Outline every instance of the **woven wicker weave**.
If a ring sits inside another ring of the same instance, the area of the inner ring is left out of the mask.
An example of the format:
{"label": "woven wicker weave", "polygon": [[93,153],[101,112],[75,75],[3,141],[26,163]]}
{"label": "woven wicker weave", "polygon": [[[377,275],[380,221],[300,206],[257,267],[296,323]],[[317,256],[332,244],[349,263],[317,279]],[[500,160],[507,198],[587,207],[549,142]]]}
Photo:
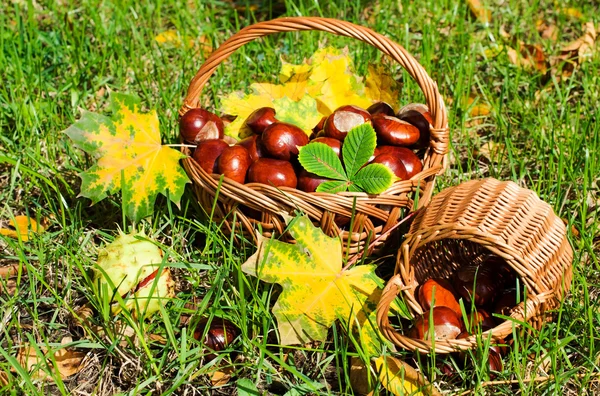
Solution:
{"label": "woven wicker weave", "polygon": [[[548,204],[540,200],[534,192],[520,187],[512,182],[503,182],[493,179],[471,181],[445,190],[433,198],[427,208],[417,214],[399,252],[395,274],[384,289],[378,308],[377,320],[384,335],[396,345],[406,349],[431,352],[433,342],[408,338],[395,331],[389,323],[390,305],[399,293],[403,291],[405,301],[414,315],[423,314],[415,296],[417,286],[432,277],[448,278],[461,267],[483,253],[492,253],[504,259],[513,269],[527,288],[528,298],[511,311],[512,320],[508,320],[491,330],[493,337],[503,338],[511,334],[514,325],[523,320],[539,329],[544,321],[549,318],[547,311],[558,306],[571,284],[573,251],[566,237],[565,225]],[[435,353],[449,353],[457,350],[474,348],[477,344],[476,335],[466,339],[435,341]]]}
{"label": "woven wicker weave", "polygon": [[[358,39],[373,46],[399,63],[419,85],[423,92],[434,122],[431,131],[431,140],[423,160],[424,164],[423,171],[408,180],[394,183],[391,188],[379,195],[371,196],[364,193],[340,193],[336,194],[310,193],[284,187],[278,188],[258,183],[240,184],[226,178],[220,183],[219,175],[209,175],[191,158],[184,159],[183,165],[193,182],[195,191],[200,203],[208,213],[213,213],[213,219],[218,222],[222,221],[226,232],[231,232],[234,226],[231,221],[234,214],[237,220],[236,229],[244,231],[246,235],[254,237],[254,230],[259,226],[265,236],[269,236],[274,232],[280,234],[285,230],[285,223],[281,213],[289,213],[298,208],[306,213],[330,236],[340,235],[345,244],[350,239],[350,253],[359,252],[367,242],[379,236],[396,223],[406,208],[412,209],[416,200],[419,207],[429,202],[433,189],[436,175],[445,169],[449,138],[446,110],[436,84],[427,74],[422,66],[398,44],[370,29],[339,20],[313,17],[293,17],[263,22],[244,28],[225,42],[207,59],[191,82],[180,115],[198,106],[203,87],[219,65],[244,44],[267,35],[282,32],[317,30]],[[341,231],[334,221],[338,216],[351,217],[354,208],[355,216],[352,230]],[[213,210],[214,198],[217,194],[218,201]],[[189,149],[183,148],[185,154],[190,155]],[[240,210],[240,204],[246,207]]]}

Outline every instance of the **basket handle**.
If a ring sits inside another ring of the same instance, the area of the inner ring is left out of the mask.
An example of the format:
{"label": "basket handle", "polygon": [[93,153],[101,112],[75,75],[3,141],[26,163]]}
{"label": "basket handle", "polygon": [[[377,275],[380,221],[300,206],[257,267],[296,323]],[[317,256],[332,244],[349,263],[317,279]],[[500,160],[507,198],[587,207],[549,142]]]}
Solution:
{"label": "basket handle", "polygon": [[244,28],[225,41],[205,62],[198,71],[190,83],[185,100],[179,112],[181,116],[192,108],[198,107],[200,95],[205,85],[221,62],[225,60],[235,51],[247,43],[264,36],[282,32],[305,31],[323,31],[342,36],[351,37],[371,45],[392,58],[402,66],[418,84],[424,94],[426,101],[434,122],[431,131],[431,140],[430,144],[436,153],[443,156],[447,153],[449,138],[447,122],[447,112],[436,83],[430,77],[418,61],[401,46],[388,38],[368,28],[351,23],[335,19],[316,17],[284,17],[265,22],[261,22]]}

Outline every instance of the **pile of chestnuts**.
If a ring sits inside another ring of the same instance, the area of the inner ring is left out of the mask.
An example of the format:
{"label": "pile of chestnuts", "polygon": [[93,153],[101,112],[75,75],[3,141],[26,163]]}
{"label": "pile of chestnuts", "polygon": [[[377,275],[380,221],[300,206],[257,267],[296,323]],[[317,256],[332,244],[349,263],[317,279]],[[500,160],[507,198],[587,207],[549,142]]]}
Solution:
{"label": "pile of chestnuts", "polygon": [[309,137],[299,126],[277,120],[275,108],[267,107],[257,109],[244,121],[253,134],[237,142],[229,142],[224,134],[224,122],[230,122],[231,118],[227,116],[220,117],[202,108],[191,109],[181,117],[179,122],[180,134],[185,142],[196,145],[193,155],[194,160],[209,174],[221,174],[239,183],[261,183],[279,187],[289,187],[313,193],[319,185],[328,180],[303,170],[297,159],[298,148],[312,141],[327,144],[341,157],[341,148],[348,131],[361,124],[368,123],[372,125],[377,134],[377,147],[370,162],[385,164],[400,180],[407,180],[422,170],[423,164],[416,152],[428,146],[430,137],[430,126],[433,122],[427,107],[421,104],[405,105],[397,114],[388,103],[378,102],[366,109],[351,105],[341,106],[330,115],[322,118]]}
{"label": "pile of chestnuts", "polygon": [[[484,255],[474,262],[460,267],[450,279],[434,278],[429,279],[416,288],[416,298],[425,312],[415,318],[407,335],[412,338],[426,340],[433,338],[437,340],[446,340],[467,338],[479,331],[485,332],[499,325],[503,320],[493,316],[493,313],[509,316],[512,309],[516,306],[520,294],[517,289],[517,280],[515,272],[504,260],[494,255]],[[505,349],[498,346],[505,344],[505,340],[494,339],[488,355],[490,370],[502,371],[502,355]],[[464,309],[461,309],[460,299],[462,299]]]}

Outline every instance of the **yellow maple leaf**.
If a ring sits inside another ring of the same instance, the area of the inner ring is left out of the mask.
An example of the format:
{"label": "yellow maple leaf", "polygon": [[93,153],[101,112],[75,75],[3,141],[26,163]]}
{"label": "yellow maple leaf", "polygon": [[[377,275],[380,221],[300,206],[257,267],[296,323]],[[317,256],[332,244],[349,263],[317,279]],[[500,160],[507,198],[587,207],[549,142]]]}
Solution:
{"label": "yellow maple leaf", "polygon": [[[265,282],[281,284],[283,290],[272,310],[277,319],[280,338],[282,345],[301,344],[311,341],[324,341],[330,326],[338,319],[350,324],[353,329],[356,320],[361,327],[370,326],[366,319],[376,304],[366,304],[370,297],[378,291],[377,277],[374,273],[375,265],[361,265],[348,269],[342,267],[342,251],[340,239],[326,236],[322,230],[314,226],[307,216],[300,216],[290,223],[289,231],[297,244],[290,244],[275,240],[261,239],[257,252],[242,265],[242,269],[245,273],[256,276]],[[362,315],[357,314],[364,310],[368,311]]]}
{"label": "yellow maple leaf", "polygon": [[14,220],[9,220],[9,226],[15,229],[5,228],[0,228],[0,235],[3,235],[18,239],[20,237],[24,241],[28,241],[31,233],[40,233],[44,232],[44,227],[33,219],[32,219],[27,216],[19,215],[20,216],[15,216]]}
{"label": "yellow maple leaf", "polygon": [[374,361],[382,385],[391,393],[396,396],[411,395],[421,395],[425,394],[434,396],[441,395],[423,376],[412,367],[401,360],[390,356],[380,356]]}
{"label": "yellow maple leaf", "polygon": [[166,195],[168,189],[171,201],[178,205],[186,184],[189,180],[179,163],[180,159],[185,157],[181,152],[161,144],[158,116],[155,111],[144,114],[140,112],[140,101],[137,97],[113,93],[111,97],[113,110],[113,119],[90,112],[85,112],[80,120],[64,131],[78,147],[97,158],[97,163],[79,175],[82,180],[81,195],[90,198],[94,204],[110,194],[122,189],[123,204],[126,215],[133,220],[138,220],[152,213],[154,201],[159,193]]}
{"label": "yellow maple leaf", "polygon": [[386,69],[381,65],[369,65],[367,77],[365,83],[365,92],[368,99],[372,102],[386,102],[396,110],[398,110],[399,104],[399,100],[400,88],[399,84]]}

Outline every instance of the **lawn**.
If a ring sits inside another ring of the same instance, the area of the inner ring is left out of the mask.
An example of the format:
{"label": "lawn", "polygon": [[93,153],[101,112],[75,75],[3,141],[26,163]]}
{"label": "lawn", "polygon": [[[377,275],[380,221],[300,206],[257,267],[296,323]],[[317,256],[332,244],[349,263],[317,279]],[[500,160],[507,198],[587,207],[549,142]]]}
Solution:
{"label": "lawn", "polygon": [[[341,326],[335,324],[325,344],[285,347],[276,344],[276,321],[269,310],[281,289],[244,274],[239,267],[256,249],[250,243],[239,249],[202,212],[191,188],[187,188],[179,208],[163,197],[158,198],[153,215],[134,225],[161,244],[176,280],[177,299],[147,321],[128,319],[128,331],[104,309],[81,322],[82,308],[93,299],[89,275],[100,249],[134,224],[123,216],[120,195],[113,195],[94,205],[80,194],[79,173],[93,165],[93,159],[75,147],[63,131],[76,121],[84,110],[107,113],[110,92],[138,94],[146,109],[157,109],[163,142],[178,144],[177,116],[189,83],[209,52],[244,26],[281,16],[319,16],[336,18],[367,26],[401,44],[416,57],[439,86],[449,113],[451,144],[447,172],[437,179],[436,191],[476,178],[495,177],[535,191],[565,222],[574,254],[571,292],[555,313],[555,320],[536,331],[519,334],[504,361],[504,370],[492,379],[476,350],[470,363],[452,375],[443,375],[434,357],[400,350],[393,354],[419,369],[444,394],[600,394],[600,200],[598,193],[600,178],[600,43],[587,33],[589,46],[569,52],[562,49],[586,34],[586,22],[600,32],[600,5],[595,1],[482,1],[492,9],[489,24],[475,18],[466,1],[230,1],[9,1],[0,3],[0,228],[16,215],[26,215],[42,223],[46,230],[27,241],[0,236],[0,265],[19,268],[15,276],[0,279],[0,394],[152,395],[244,394],[243,387],[255,388],[267,395],[352,394],[349,360],[356,352]],[[247,44],[216,70],[204,90],[200,104],[215,109],[223,96],[257,81],[275,80],[282,58],[298,64],[322,45],[348,48],[361,75],[369,64],[381,59],[376,50],[354,40],[317,32],[278,34]],[[192,334],[201,317],[226,317],[238,326],[241,334],[226,350],[211,358]],[[84,355],[81,371],[65,378],[42,358],[36,367],[20,367],[15,357],[23,345],[31,345],[34,356],[68,347]],[[401,103],[423,102],[423,95],[400,67],[391,70],[402,83]],[[158,42],[155,37],[173,29],[180,41]],[[378,259],[382,268],[393,268],[394,256]],[[218,383],[214,371],[227,376]],[[380,383],[374,392],[387,393]]]}

